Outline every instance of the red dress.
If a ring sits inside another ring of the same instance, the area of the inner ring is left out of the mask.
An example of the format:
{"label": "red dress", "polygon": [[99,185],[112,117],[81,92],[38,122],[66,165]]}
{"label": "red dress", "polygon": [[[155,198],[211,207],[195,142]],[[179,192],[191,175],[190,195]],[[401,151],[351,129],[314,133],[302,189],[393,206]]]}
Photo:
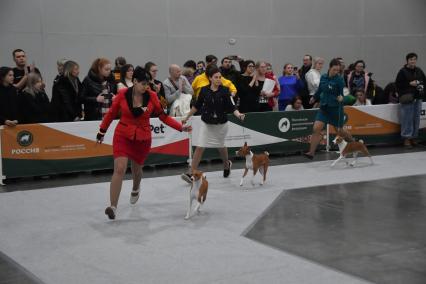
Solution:
{"label": "red dress", "polygon": [[121,115],[120,120],[115,129],[113,140],[113,154],[114,158],[121,157],[127,157],[139,164],[143,164],[150,150],[152,138],[151,134],[150,119],[151,114],[155,113],[159,115],[159,119],[169,126],[179,131],[182,131],[182,124],[164,113],[156,93],[148,90],[143,96],[146,108],[142,114],[136,116],[131,110],[132,102],[132,88],[120,90],[114,99],[111,107],[108,112],[104,117],[100,127],[101,131],[106,131],[113,120],[121,110]]}

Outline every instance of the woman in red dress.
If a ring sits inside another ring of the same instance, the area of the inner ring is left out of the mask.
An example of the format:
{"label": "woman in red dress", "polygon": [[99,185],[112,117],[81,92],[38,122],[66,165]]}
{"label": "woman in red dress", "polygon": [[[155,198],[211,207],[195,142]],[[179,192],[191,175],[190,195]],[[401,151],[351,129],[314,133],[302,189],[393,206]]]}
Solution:
{"label": "woman in red dress", "polygon": [[150,119],[151,114],[156,114],[160,120],[169,126],[179,131],[191,131],[191,126],[184,126],[179,122],[165,114],[156,93],[149,90],[149,82],[151,78],[150,74],[140,67],[138,67],[134,70],[133,79],[133,87],[120,90],[114,100],[109,112],[105,115],[96,138],[98,143],[102,143],[105,134],[112,121],[116,118],[118,113],[121,112],[121,118],[115,130],[113,140],[114,170],[110,186],[110,206],[106,208],[105,213],[110,219],[115,219],[118,201],[121,190],[123,178],[127,168],[128,160],[131,159],[131,166],[133,181],[133,187],[130,198],[130,203],[135,204],[139,197],[140,187],[140,183],[142,176],[142,166],[150,150],[152,138],[151,136]]}

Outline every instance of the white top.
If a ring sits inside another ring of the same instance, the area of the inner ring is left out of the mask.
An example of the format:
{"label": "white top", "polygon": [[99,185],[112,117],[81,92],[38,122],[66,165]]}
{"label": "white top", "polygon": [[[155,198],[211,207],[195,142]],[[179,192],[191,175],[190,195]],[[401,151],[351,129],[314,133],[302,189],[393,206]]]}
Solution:
{"label": "white top", "polygon": [[310,96],[313,96],[318,89],[319,87],[321,75],[321,73],[317,70],[313,68],[306,73],[305,77]]}
{"label": "white top", "polygon": [[131,80],[125,79],[127,86],[126,86],[121,82],[120,81],[117,85],[117,91],[119,91],[121,89],[125,88],[129,88],[133,86],[133,84]]}
{"label": "white top", "polygon": [[286,106],[285,111],[294,111],[303,110],[304,109],[302,105],[301,108],[297,110],[293,108],[294,107],[290,104]]}
{"label": "white top", "polygon": [[362,103],[357,99],[355,103],[352,105],[355,106],[369,105],[373,105],[372,104],[370,99],[366,99],[366,100],[365,104]]}

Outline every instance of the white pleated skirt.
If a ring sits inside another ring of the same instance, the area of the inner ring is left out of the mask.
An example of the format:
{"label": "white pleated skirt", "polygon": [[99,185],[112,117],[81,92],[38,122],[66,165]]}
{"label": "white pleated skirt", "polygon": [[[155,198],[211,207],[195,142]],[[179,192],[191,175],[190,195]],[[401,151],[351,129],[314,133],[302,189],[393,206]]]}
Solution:
{"label": "white pleated skirt", "polygon": [[227,134],[228,130],[228,122],[221,124],[207,124],[201,120],[200,130],[198,140],[198,146],[206,148],[221,148],[225,147],[225,138]]}

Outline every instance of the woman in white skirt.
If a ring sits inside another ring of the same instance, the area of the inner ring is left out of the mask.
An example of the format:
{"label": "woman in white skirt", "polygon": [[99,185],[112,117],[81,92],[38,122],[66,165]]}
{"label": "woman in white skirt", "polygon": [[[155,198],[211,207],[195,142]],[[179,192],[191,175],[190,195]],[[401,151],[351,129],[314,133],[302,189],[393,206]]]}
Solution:
{"label": "woman in white skirt", "polygon": [[[206,74],[211,84],[202,88],[195,104],[191,109],[187,116],[181,121],[184,125],[188,119],[194,114],[200,111],[201,115],[201,125],[199,135],[199,145],[196,147],[192,161],[191,170],[196,170],[200,162],[205,148],[217,148],[224,165],[224,170],[223,177],[229,177],[232,163],[228,158],[228,152],[224,142],[228,131],[228,124],[227,113],[232,113],[241,120],[244,120],[245,115],[239,112],[231,99],[231,95],[229,89],[221,85],[221,73],[217,66],[210,64],[206,70]],[[182,178],[189,183],[192,183],[190,173],[182,174]]]}

